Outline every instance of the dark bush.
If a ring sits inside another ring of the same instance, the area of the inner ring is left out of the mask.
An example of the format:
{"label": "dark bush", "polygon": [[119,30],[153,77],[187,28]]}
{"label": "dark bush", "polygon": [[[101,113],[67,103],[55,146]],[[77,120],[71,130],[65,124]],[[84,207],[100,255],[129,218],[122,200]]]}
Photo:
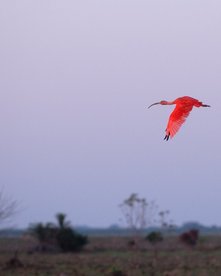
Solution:
{"label": "dark bush", "polygon": [[29,233],[37,239],[39,243],[39,246],[36,247],[36,251],[47,251],[53,247],[54,248],[56,247],[56,243],[57,227],[50,223],[45,224],[41,223],[36,223],[38,224],[31,224],[29,228]]}
{"label": "dark bush", "polygon": [[199,236],[199,231],[195,229],[193,229],[187,232],[182,233],[179,237],[180,241],[185,244],[191,246],[195,246],[197,243]]}
{"label": "dark bush", "polygon": [[72,251],[72,252],[81,250],[84,245],[87,244],[88,240],[87,237],[75,232],[71,227],[65,227],[67,228],[63,228],[59,229],[57,236],[57,242],[60,249],[64,252],[68,252]]}
{"label": "dark bush", "polygon": [[74,231],[74,230],[70,225],[70,223],[65,220],[66,216],[60,212],[56,217],[58,221],[58,225],[50,223],[44,224],[40,223],[31,225],[28,231],[36,238],[37,238],[40,244],[40,251],[46,251],[52,248],[58,248],[64,252],[72,252],[81,250],[88,241],[87,237],[80,234]]}
{"label": "dark bush", "polygon": [[153,243],[153,245],[158,243],[162,241],[163,241],[163,237],[161,233],[161,232],[154,231],[150,233],[146,236],[146,240],[148,240],[152,245]]}
{"label": "dark bush", "polygon": [[133,239],[128,241],[128,245],[130,248],[135,247],[136,243],[137,242]]}
{"label": "dark bush", "polygon": [[126,274],[120,269],[113,267],[112,270],[109,275],[112,276],[126,276]]}

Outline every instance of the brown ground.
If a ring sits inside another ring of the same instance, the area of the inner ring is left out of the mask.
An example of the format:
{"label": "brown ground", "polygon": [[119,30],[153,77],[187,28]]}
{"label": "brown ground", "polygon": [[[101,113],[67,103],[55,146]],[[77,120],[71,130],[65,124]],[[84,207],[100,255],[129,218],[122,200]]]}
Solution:
{"label": "brown ground", "polygon": [[[155,276],[159,275],[166,276],[186,275],[207,276],[217,276],[221,275],[221,236],[201,238],[199,244],[194,248],[189,248],[179,243],[177,237],[168,238],[155,248],[142,239],[138,245],[129,245],[130,238],[120,237],[107,237],[89,238],[90,242],[81,253],[68,254],[56,253],[43,253],[33,252],[30,249],[34,248],[35,243],[31,238],[9,239],[0,239],[0,275],[4,276],[13,275],[25,275],[29,276],[36,275],[42,276],[46,275],[61,276],[67,276],[71,275],[76,276],[147,276]],[[14,254],[17,250],[17,255]]]}

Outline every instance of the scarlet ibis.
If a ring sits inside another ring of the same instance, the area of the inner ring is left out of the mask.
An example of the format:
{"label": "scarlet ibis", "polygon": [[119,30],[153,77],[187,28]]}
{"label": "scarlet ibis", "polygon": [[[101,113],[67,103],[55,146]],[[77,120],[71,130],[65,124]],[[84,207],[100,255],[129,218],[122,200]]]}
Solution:
{"label": "scarlet ibis", "polygon": [[164,105],[171,105],[175,104],[176,106],[172,112],[169,118],[167,126],[165,132],[166,130],[166,136],[165,134],[164,140],[169,140],[167,139],[171,138],[177,133],[181,126],[185,121],[194,106],[197,107],[210,107],[210,105],[203,104],[203,103],[194,98],[188,96],[184,96],[178,98],[171,102],[170,102],[163,100],[159,102],[151,104],[148,108],[152,107],[151,106],[159,104]]}

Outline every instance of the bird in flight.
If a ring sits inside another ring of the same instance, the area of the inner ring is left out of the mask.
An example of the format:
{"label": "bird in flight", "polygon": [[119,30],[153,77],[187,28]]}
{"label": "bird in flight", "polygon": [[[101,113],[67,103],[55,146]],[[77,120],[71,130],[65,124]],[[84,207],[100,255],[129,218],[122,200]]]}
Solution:
{"label": "bird in flight", "polygon": [[188,96],[184,96],[178,98],[171,102],[170,102],[163,100],[159,102],[151,104],[148,108],[152,107],[151,106],[159,104],[164,105],[171,105],[175,104],[176,105],[174,109],[170,115],[166,129],[166,134],[164,138],[164,140],[169,140],[167,139],[171,138],[177,133],[181,126],[183,124],[193,108],[194,107],[211,107],[208,105],[204,104],[196,99],[193,98]]}

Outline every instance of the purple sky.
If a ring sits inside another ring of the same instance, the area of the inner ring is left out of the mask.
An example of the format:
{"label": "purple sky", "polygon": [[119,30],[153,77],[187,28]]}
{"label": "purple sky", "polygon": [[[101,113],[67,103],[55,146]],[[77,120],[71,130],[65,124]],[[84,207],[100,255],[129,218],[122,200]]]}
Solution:
{"label": "purple sky", "polygon": [[[221,205],[221,153],[220,149],[221,133],[220,125],[221,77],[221,1],[188,0],[174,1],[157,0],[147,1],[136,0],[53,1],[45,0],[31,1],[20,0],[18,1],[1,1],[0,6],[0,183],[4,188],[5,193],[21,202],[23,211],[18,214],[13,222],[18,227],[27,226],[30,222],[51,221],[57,212],[65,212],[74,225],[107,226],[113,223],[118,223],[122,216],[118,205],[134,191],[148,200],[156,200],[161,209],[169,209],[176,225],[189,220],[196,220],[202,223],[221,225],[220,211]],[[145,108],[158,100],[171,100],[184,95],[189,95],[211,105],[211,109],[203,108],[193,110],[186,123],[172,141],[163,141],[167,120],[173,106],[157,106],[150,109]]]}

